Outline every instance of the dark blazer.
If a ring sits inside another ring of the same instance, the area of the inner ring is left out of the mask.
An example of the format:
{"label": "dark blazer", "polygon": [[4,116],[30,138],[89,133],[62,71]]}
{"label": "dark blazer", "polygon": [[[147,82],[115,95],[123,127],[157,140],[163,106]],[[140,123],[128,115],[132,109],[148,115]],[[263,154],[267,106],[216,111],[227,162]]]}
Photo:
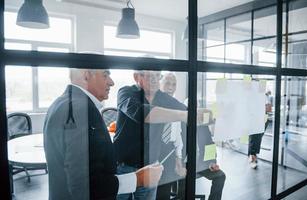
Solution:
{"label": "dark blazer", "polygon": [[[116,171],[116,162],[115,160],[113,146],[105,124],[100,113],[88,96],[81,90],[74,86],[68,86],[64,94],[57,99],[51,106],[48,111],[45,121],[44,128],[44,145],[49,174],[49,200],[82,200],[115,199],[118,191],[118,180],[115,175]],[[71,98],[69,96],[69,87],[71,87]],[[71,100],[71,109],[70,106],[70,98]]]}

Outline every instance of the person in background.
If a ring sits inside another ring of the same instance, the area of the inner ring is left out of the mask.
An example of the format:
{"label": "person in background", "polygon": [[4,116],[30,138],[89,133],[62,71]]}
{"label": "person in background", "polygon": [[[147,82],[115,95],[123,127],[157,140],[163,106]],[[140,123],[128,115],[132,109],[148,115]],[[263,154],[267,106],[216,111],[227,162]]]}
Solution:
{"label": "person in background", "polygon": [[127,174],[120,175],[116,175],[116,165],[112,142],[105,124],[100,113],[102,106],[101,101],[108,98],[109,92],[114,83],[110,76],[109,70],[71,69],[70,73],[71,83],[60,97],[58,97],[48,110],[44,125],[44,147],[48,169],[49,183],[49,200],[90,200],[115,199],[118,193],[125,193],[134,192],[137,186],[148,187],[154,187],[157,185],[162,173],[163,166],[159,165],[153,165],[145,167]]}
{"label": "person in background", "polygon": [[[223,189],[226,178],[225,174],[220,168],[215,159],[213,160],[203,161],[204,155],[204,149],[205,145],[209,144],[213,144],[211,133],[208,126],[202,123],[197,125],[197,176],[201,176],[207,179],[212,181],[210,193],[208,200],[222,200],[222,195]],[[165,74],[161,82],[161,90],[173,96],[177,88],[177,82],[176,77],[173,73]],[[177,158],[175,170],[179,175],[183,176],[184,174],[180,174],[180,172],[187,172],[183,169],[181,169],[178,173],[176,169],[178,168],[183,168],[182,159],[182,156],[185,151],[186,145],[180,146],[176,144],[176,139],[174,144],[176,148],[176,152],[180,150],[182,153],[176,153]],[[181,138],[177,140],[184,141],[182,144],[185,144],[187,135],[185,133],[186,130],[180,129],[174,129],[174,131],[178,131],[177,133],[173,133],[174,138]],[[179,180],[177,194],[179,198],[184,198],[185,184],[185,180]],[[212,112],[207,109],[203,109],[203,113],[209,114],[209,123],[213,122],[212,116]],[[188,98],[185,101],[186,110],[187,108]],[[163,195],[164,199],[166,199],[167,195]],[[160,181],[163,179],[164,171],[162,177]],[[181,137],[177,135],[180,133]],[[180,156],[178,160],[178,155]],[[165,192],[165,187],[163,188]],[[158,190],[159,194],[159,192],[159,185]]]}
{"label": "person in background", "polygon": [[[171,192],[172,187],[177,185],[177,179],[186,175],[186,169],[183,165],[182,151],[183,149],[183,143],[181,135],[182,130],[181,129],[181,122],[172,122],[168,128],[170,135],[169,140],[163,139],[167,137],[162,137],[161,157],[165,157],[172,149],[175,149],[175,153],[170,156],[164,165],[164,170],[160,182],[164,182],[160,185],[160,183],[157,190],[157,200],[169,199]],[[170,96],[173,97],[177,87],[177,83],[176,76],[172,73],[166,73],[162,78],[160,82],[160,90],[166,93]],[[170,176],[171,177],[171,181],[167,180]],[[174,179],[176,181],[172,181]]]}
{"label": "person in background", "polygon": [[[251,167],[252,169],[256,169],[258,165],[257,164],[257,154],[259,154],[260,153],[262,138],[264,134],[265,133],[262,133],[258,134],[253,134],[249,136],[248,152],[250,168]],[[265,108],[266,116],[268,116],[272,111],[273,102],[273,98],[271,95],[271,91],[268,91],[265,93],[266,97]],[[264,131],[268,127],[269,123],[268,117],[266,117],[265,127]]]}

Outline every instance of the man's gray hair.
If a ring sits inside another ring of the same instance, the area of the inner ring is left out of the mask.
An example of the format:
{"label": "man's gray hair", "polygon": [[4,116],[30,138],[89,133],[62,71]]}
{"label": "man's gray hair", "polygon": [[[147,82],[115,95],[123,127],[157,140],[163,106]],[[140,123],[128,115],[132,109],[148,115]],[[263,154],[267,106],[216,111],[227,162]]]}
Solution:
{"label": "man's gray hair", "polygon": [[70,79],[71,83],[75,82],[79,80],[82,80],[83,76],[83,73],[87,71],[88,72],[92,74],[94,74],[98,72],[102,72],[107,70],[105,69],[84,69],[70,68]]}
{"label": "man's gray hair", "polygon": [[175,73],[171,72],[169,72],[163,75],[161,80],[159,81],[164,82],[166,78],[167,77],[171,77],[175,79],[177,82],[177,79]]}

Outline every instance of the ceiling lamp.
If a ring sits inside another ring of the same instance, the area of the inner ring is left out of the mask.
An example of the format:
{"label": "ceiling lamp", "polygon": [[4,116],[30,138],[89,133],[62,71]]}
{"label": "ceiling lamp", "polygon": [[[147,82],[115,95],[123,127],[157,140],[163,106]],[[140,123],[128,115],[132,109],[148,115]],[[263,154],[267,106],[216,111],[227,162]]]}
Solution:
{"label": "ceiling lamp", "polygon": [[122,11],[122,17],[117,27],[117,30],[116,37],[120,38],[131,39],[135,39],[140,38],[140,33],[139,28],[135,20],[135,10],[131,2],[131,0],[128,0],[127,3],[127,8],[123,8]]}
{"label": "ceiling lamp", "polygon": [[[204,26],[202,25],[198,25],[198,29],[196,30],[198,30],[197,39],[203,40],[206,39],[205,34]],[[188,40],[189,34],[189,30],[188,25],[187,25],[184,32],[183,32],[182,36],[182,40]]]}
{"label": "ceiling lamp", "polygon": [[43,29],[49,28],[49,17],[47,12],[43,5],[42,0],[25,0],[18,12],[16,24],[20,26],[28,28]]}

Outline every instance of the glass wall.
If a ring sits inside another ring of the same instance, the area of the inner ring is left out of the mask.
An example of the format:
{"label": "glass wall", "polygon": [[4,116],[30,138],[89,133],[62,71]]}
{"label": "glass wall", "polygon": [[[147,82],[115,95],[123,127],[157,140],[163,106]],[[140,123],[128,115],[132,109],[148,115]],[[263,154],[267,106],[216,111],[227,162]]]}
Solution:
{"label": "glass wall", "polygon": [[[200,23],[203,22],[204,32],[204,37],[198,37],[204,41],[201,44],[199,41],[198,54],[200,55],[197,60],[238,64],[249,64],[272,67],[276,67],[276,6],[269,6],[267,7],[251,11],[242,11],[238,14],[234,14],[228,13],[227,17],[222,18],[217,14],[205,15],[199,19]],[[221,16],[223,16],[223,12],[220,12]],[[202,5],[202,1],[198,3]],[[202,12],[200,8],[198,12]]]}
{"label": "glass wall", "polygon": [[[22,5],[23,1],[12,0],[5,1],[3,50],[1,48],[0,76],[5,78],[0,84],[2,101],[0,110],[5,110],[0,117],[7,118],[8,131],[6,143],[4,119],[0,123],[3,152],[7,149],[9,155],[2,155],[4,162],[8,161],[10,170],[3,172],[10,175],[10,188],[13,199],[45,199],[54,195],[54,199],[76,199],[73,195],[83,195],[84,199],[97,199],[116,198],[117,192],[122,198],[142,195],[141,199],[155,199],[192,198],[195,189],[195,198],[210,199],[214,196],[221,199],[275,199],[274,189],[289,195],[298,184],[306,180],[305,131],[307,120],[305,116],[306,93],[305,84],[306,66],[305,49],[306,23],[304,19],[307,5],[305,0],[292,0],[283,3],[282,55],[277,55],[277,40],[281,34],[277,32],[277,10],[276,1],[229,0],[215,1],[198,1],[197,12],[188,13],[188,1],[149,1],[47,0],[42,2],[49,15],[50,28],[46,29],[25,28],[17,25],[18,12]],[[138,24],[140,36],[132,35],[118,37],[122,8],[134,9],[134,13],[126,13]],[[188,16],[198,17],[197,46],[197,59],[192,55],[188,61],[192,48],[188,41]],[[196,156],[196,171],[186,169]],[[192,114],[197,126],[192,128],[187,120]],[[195,104],[187,106],[191,93],[196,96]],[[189,83],[197,84],[197,88],[189,93]],[[196,145],[191,147],[189,153],[187,145],[196,138]],[[279,143],[278,153],[273,155],[274,144]],[[305,198],[298,190],[294,198]],[[274,123],[280,118],[280,124]],[[278,155],[278,163],[274,162]]]}
{"label": "glass wall", "polygon": [[203,118],[204,122],[199,124],[197,128],[197,167],[196,194],[204,194],[210,198],[217,197],[222,195],[223,199],[253,199],[254,193],[257,192],[257,199],[268,199],[270,196],[271,164],[273,144],[272,126],[273,121],[272,110],[275,108],[272,106],[274,95],[275,79],[271,76],[250,75],[238,74],[208,73],[198,73],[199,78],[203,78],[198,80],[198,109],[206,109],[207,113],[204,114]]}
{"label": "glass wall", "polygon": [[[182,33],[187,25],[187,1],[175,2],[170,1],[156,2],[129,1],[129,3],[122,1],[75,1],[67,0],[61,1],[45,0],[43,4],[49,16],[49,28],[45,29],[34,29],[22,27],[17,25],[17,17],[19,9],[22,5],[22,1],[12,0],[14,1],[5,1],[5,48],[10,49],[48,51],[65,52],[91,53],[96,53],[108,55],[127,56],[154,56],[166,59],[171,58],[182,59],[186,59],[186,40],[181,39]],[[136,32],[131,35],[124,30],[124,36],[117,36],[117,28],[122,17],[122,9],[129,8],[134,9],[134,22],[139,29],[131,30]],[[172,7],[177,7],[176,11]]]}
{"label": "glass wall", "polygon": [[284,61],[285,67],[292,68],[302,69],[306,69],[306,33],[307,29],[305,21],[303,20],[306,16],[306,1],[293,1],[288,4],[289,10],[288,14],[286,18],[288,21],[284,29],[284,42],[285,40],[284,48],[284,52],[287,56],[287,60]]}
{"label": "glass wall", "polygon": [[306,179],[307,178],[306,159],[306,152],[305,148],[306,144],[306,118],[305,114],[306,106],[306,78],[304,77],[284,76],[282,80],[282,96],[283,96],[280,109],[281,115],[281,127],[282,133],[280,136],[280,165],[285,167],[280,169],[278,180],[278,192],[281,192],[298,183]]}

